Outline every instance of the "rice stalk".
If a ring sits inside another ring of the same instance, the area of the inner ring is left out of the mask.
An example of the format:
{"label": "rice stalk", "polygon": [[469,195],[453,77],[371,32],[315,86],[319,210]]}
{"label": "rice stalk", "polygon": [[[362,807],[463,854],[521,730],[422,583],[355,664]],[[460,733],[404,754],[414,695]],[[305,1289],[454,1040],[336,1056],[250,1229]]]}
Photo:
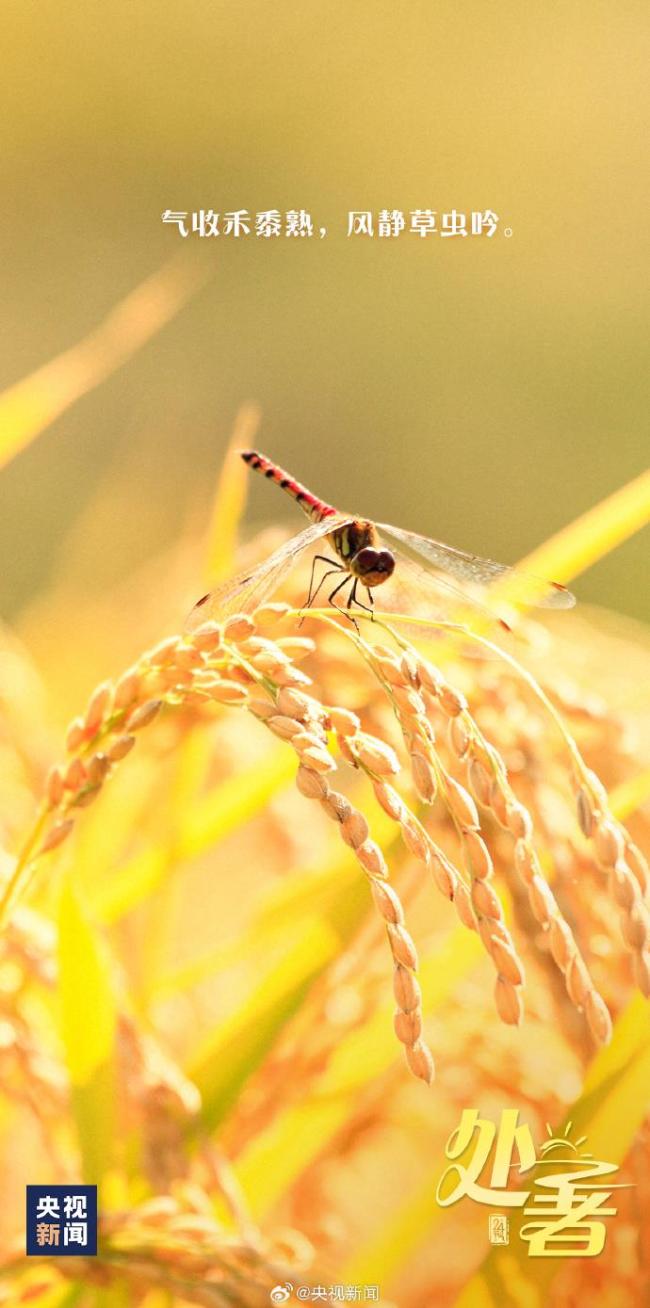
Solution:
{"label": "rice stalk", "polygon": [[[4,920],[40,860],[68,840],[83,809],[96,802],[108,780],[160,713],[182,708],[200,720],[215,708],[244,709],[295,752],[297,790],[326,813],[362,868],[384,927],[392,960],[396,1032],[414,1076],[430,1083],[434,1062],[423,1036],[416,947],[404,924],[403,906],[366,816],[329,779],[350,770],[367,778],[381,807],[397,823],[408,851],[430,872],[437,887],[455,906],[462,924],[478,933],[496,972],[495,1003],[502,1022],[518,1025],[521,1020],[524,971],[494,880],[494,833],[500,829],[512,840],[512,866],[525,888],[532,915],[548,941],[549,952],[564,978],[569,999],[584,1015],[595,1042],[606,1043],[612,1030],[607,1008],[589,973],[572,930],[545,876],[535,847],[533,815],[515,794],[498,744],[486,737],[464,693],[429,659],[379,617],[371,630],[390,636],[394,646],[364,640],[357,630],[318,610],[310,615],[317,628],[327,628],[358,660],[354,675],[368,675],[377,688],[378,702],[368,698],[378,721],[380,705],[391,712],[399,728],[400,751],[344,704],[331,704],[299,663],[321,659],[319,637],[304,637],[297,627],[304,614],[276,602],[159,642],[114,682],[100,684],[66,733],[67,758],[49,770],[42,807],[4,888],[1,912]],[[508,654],[501,653],[509,676],[515,674],[550,717],[567,755],[566,778],[573,791],[579,825],[621,917],[622,936],[634,960],[637,983],[646,995],[650,989],[646,861],[611,811],[605,789],[584,762],[577,745],[540,684]],[[446,841],[456,839],[455,855],[448,854],[423,821],[427,809],[435,811]],[[397,779],[414,794],[421,816],[393,784]],[[463,629],[462,635],[492,653],[492,643]]]}

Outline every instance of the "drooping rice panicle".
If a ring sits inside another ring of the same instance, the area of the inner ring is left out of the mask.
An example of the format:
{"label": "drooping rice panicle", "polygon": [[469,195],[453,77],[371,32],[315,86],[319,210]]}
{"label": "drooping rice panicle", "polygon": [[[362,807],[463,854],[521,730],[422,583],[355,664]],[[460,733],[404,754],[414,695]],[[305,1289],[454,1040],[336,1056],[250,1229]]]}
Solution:
{"label": "drooping rice panicle", "polygon": [[489,881],[493,868],[487,847],[481,835],[478,814],[472,797],[448,772],[437,748],[434,728],[428,715],[424,692],[435,689],[452,721],[467,709],[463,698],[429,665],[420,660],[415,650],[403,651],[399,658],[389,649],[381,645],[372,647],[367,659],[385,688],[396,715],[410,760],[415,789],[423,803],[432,804],[438,796],[446,806],[461,843],[469,885],[431,843],[430,862],[452,889],[461,921],[478,931],[484,946],[496,969],[495,999],[500,1018],[508,1024],[519,1024],[523,1011],[519,988],[524,984],[523,968],[505,921],[500,900]]}
{"label": "drooping rice panicle", "polygon": [[[329,704],[319,699],[310,676],[296,665],[317,654],[317,641],[296,631],[294,615],[286,604],[265,604],[252,614],[235,614],[220,624],[211,621],[188,635],[168,637],[146,653],[113,684],[104,681],[66,732],[68,760],[49,769],[43,809],[5,890],[5,909],[9,907],[36,860],[68,840],[80,810],[95,801],[111,775],[163,708],[180,706],[203,715],[211,705],[248,709],[297,754],[297,787],[306,798],[317,800],[363,868],[385,928],[393,961],[397,1032],[413,1072],[430,1081],[434,1063],[421,1035],[421,1010],[415,947],[403,924],[403,911],[394,887],[386,885],[387,869],[382,851],[372,839],[366,817],[327,779],[338,767],[331,745],[335,741],[340,759],[368,777],[380,806],[398,825],[407,850],[427,868],[466,926],[477,931],[497,973],[495,1001],[503,1022],[518,1024],[522,1014],[523,967],[494,885],[494,861],[489,830],[483,829],[477,805],[513,840],[512,863],[573,1003],[583,1011],[595,1040],[607,1041],[610,1031],[609,1013],[590,976],[573,934],[545,877],[535,847],[531,813],[513,791],[504,759],[482,730],[463,693],[434,664],[400,636],[395,650],[379,642],[370,644],[331,617],[324,619],[360,656],[399,725],[413,789],[425,811],[447,810],[447,829],[458,840],[459,858],[456,865],[392,782],[404,772],[393,744],[363,727],[359,715],[343,705]],[[606,793],[571,741],[569,748],[579,822],[621,910],[623,936],[634,958],[637,982],[645,994],[650,988],[650,921],[646,902],[647,870],[641,854],[609,810]]]}

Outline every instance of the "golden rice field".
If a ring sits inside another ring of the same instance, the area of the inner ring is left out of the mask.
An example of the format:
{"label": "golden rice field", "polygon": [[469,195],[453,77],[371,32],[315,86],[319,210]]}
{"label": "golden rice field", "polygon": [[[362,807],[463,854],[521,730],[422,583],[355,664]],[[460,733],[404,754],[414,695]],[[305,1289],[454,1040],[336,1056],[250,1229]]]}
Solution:
{"label": "golden rice field", "polygon": [[[353,625],[325,608],[302,614],[307,574],[301,569],[264,605],[185,630],[185,615],[204,578],[222,580],[266,557],[283,536],[279,527],[242,544],[246,469],[230,451],[215,491],[212,521],[116,589],[83,601],[60,579],[0,639],[0,781],[2,908],[0,943],[0,1303],[55,1308],[266,1305],[273,1286],[377,1286],[383,1308],[564,1308],[583,1303],[636,1308],[650,1290],[650,1083],[648,853],[650,846],[650,638],[638,624],[589,610],[544,618],[523,613],[512,639],[445,617],[388,614]],[[537,1138],[572,1121],[595,1156],[619,1165],[617,1208],[597,1258],[530,1259],[513,1216],[508,1249],[489,1248],[485,1209],[468,1201],[444,1209],[436,1201],[447,1141],[467,1105],[491,1116],[516,1107]],[[0,398],[7,434],[2,461],[18,452],[173,313],[192,287],[175,266],[154,278],[93,337]],[[97,1182],[102,1220],[98,1258],[25,1258],[23,1217],[26,1182]],[[641,477],[538,550],[532,570],[566,582],[648,519],[650,484]],[[235,448],[257,419],[245,408],[232,441]]]}

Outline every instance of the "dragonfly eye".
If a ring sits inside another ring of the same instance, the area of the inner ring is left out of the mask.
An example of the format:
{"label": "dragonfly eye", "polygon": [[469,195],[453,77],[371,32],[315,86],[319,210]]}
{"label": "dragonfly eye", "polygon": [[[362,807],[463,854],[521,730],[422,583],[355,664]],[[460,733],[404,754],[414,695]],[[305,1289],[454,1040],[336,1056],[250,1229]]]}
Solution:
{"label": "dragonfly eye", "polygon": [[358,552],[352,562],[354,572],[369,586],[377,585],[386,580],[392,575],[395,565],[395,561],[391,552],[385,549],[379,550],[369,547],[365,547]]}
{"label": "dragonfly eye", "polygon": [[395,567],[395,560],[393,554],[388,550],[383,549],[377,552],[376,570],[388,576],[392,575]]}

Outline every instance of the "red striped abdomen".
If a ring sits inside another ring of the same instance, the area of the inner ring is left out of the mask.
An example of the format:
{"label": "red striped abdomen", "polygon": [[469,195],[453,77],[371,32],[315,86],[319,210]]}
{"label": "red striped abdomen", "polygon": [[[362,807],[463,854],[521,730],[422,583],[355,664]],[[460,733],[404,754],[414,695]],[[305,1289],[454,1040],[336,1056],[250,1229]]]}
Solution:
{"label": "red striped abdomen", "polygon": [[303,485],[290,476],[286,471],[256,451],[241,451],[241,456],[249,466],[277,484],[298,503],[305,513],[315,522],[319,522],[330,516],[337,516],[337,511],[314,495]]}

